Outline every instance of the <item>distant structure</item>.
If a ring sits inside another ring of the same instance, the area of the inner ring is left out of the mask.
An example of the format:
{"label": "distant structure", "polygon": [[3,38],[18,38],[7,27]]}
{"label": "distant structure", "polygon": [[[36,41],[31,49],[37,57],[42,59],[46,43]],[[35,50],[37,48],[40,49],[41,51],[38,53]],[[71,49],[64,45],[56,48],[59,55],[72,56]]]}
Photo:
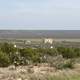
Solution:
{"label": "distant structure", "polygon": [[44,40],[45,45],[47,43],[52,44],[53,43],[53,39],[49,38],[45,39]]}
{"label": "distant structure", "polygon": [[28,40],[23,43],[27,44],[31,44],[31,42],[32,41]]}

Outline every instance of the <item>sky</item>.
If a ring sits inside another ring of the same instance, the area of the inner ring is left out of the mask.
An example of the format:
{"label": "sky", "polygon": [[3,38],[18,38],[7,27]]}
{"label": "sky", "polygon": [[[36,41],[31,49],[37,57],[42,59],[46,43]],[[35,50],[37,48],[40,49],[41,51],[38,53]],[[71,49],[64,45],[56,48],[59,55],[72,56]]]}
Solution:
{"label": "sky", "polygon": [[29,29],[33,30],[38,29],[44,30],[42,29],[51,30],[80,30],[80,0],[0,0],[0,29],[22,29],[26,30]]}

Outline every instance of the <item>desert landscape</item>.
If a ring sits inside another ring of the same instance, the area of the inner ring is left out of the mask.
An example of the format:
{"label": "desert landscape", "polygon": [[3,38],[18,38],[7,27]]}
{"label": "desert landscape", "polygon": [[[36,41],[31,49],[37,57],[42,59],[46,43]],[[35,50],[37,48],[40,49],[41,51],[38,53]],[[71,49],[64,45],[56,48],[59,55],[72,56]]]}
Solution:
{"label": "desert landscape", "polygon": [[0,0],[0,80],[80,80],[80,0]]}

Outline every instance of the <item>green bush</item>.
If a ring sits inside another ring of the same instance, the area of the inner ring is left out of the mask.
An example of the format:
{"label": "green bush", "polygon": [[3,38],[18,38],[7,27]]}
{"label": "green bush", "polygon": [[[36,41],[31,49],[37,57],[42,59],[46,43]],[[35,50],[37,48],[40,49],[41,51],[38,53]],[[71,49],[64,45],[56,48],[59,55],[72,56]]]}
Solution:
{"label": "green bush", "polygon": [[7,54],[0,51],[0,67],[6,67],[10,65],[10,60],[8,55]]}
{"label": "green bush", "polygon": [[71,59],[69,60],[64,60],[61,64],[61,62],[56,65],[56,69],[67,69],[65,68],[73,69],[74,63],[75,62]]}
{"label": "green bush", "polygon": [[[9,57],[10,57],[10,60],[13,65],[15,63],[15,65],[19,65],[21,61],[21,57],[19,52],[15,52],[15,53],[10,53],[10,56]],[[15,62],[16,62],[16,63]]]}
{"label": "green bush", "polygon": [[48,48],[42,49],[44,48],[41,48],[37,49],[40,54],[41,52],[41,55],[45,55],[54,56],[58,55],[58,53],[57,48],[49,49]]}
{"label": "green bush", "polygon": [[71,48],[63,47],[58,47],[57,49],[59,53],[60,54],[65,58],[75,58],[80,57],[80,49],[78,48],[73,48],[69,47]]}
{"label": "green bush", "polygon": [[24,58],[33,62],[39,62],[40,60],[40,55],[35,49],[27,48],[25,49],[21,49],[20,52],[21,57],[25,57]]}
{"label": "green bush", "polygon": [[68,47],[70,48],[66,47],[60,47],[49,49],[51,48],[36,48],[38,49],[26,48],[21,49],[17,48],[14,48],[13,44],[3,43],[0,45],[0,66],[7,66],[11,63],[12,64],[25,65],[29,63],[44,63],[42,62],[47,63],[49,63],[57,68],[66,67],[71,67],[72,65],[72,63],[71,62],[65,63],[67,64],[63,63],[64,61],[64,59],[70,59],[80,57],[80,48],[74,48]]}
{"label": "green bush", "polygon": [[15,49],[13,44],[6,43],[3,43],[2,45],[1,43],[1,51],[8,54],[9,56],[11,52],[14,53],[17,51],[16,47]]}
{"label": "green bush", "polygon": [[71,60],[66,60],[62,66],[62,68],[68,68],[72,69],[74,64],[74,60],[70,59]]}

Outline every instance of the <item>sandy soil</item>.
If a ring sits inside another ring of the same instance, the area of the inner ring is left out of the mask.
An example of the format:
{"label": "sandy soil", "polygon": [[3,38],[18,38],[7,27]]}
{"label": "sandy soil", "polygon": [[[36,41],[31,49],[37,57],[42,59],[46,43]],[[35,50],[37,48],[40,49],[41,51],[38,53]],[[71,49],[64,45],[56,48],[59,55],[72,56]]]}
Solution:
{"label": "sandy soil", "polygon": [[47,75],[51,75],[54,76],[52,75],[59,76],[63,77],[65,75],[69,77],[71,75],[76,75],[74,74],[80,75],[80,64],[76,64],[75,67],[75,69],[71,70],[70,69],[62,70],[56,70],[56,69],[45,65],[39,66],[31,66],[33,65],[27,66],[20,66],[15,68],[15,66],[10,66],[6,68],[0,68],[0,80],[32,80],[31,78],[33,75],[33,78],[35,74],[36,77],[45,77],[43,76],[47,77]]}

